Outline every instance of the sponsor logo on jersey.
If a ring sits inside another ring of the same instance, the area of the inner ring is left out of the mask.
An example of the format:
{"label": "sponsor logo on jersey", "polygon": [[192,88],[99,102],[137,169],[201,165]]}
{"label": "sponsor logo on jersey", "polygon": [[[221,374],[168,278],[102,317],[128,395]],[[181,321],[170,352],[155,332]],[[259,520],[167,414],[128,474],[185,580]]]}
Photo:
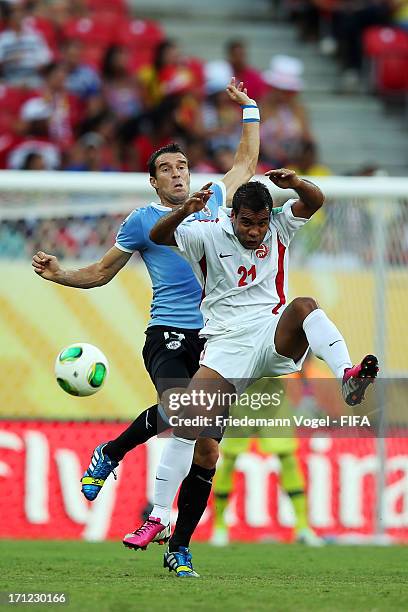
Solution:
{"label": "sponsor logo on jersey", "polygon": [[255,251],[255,255],[260,259],[262,259],[266,257],[268,255],[269,251],[269,250],[266,244],[262,243],[259,248]]}

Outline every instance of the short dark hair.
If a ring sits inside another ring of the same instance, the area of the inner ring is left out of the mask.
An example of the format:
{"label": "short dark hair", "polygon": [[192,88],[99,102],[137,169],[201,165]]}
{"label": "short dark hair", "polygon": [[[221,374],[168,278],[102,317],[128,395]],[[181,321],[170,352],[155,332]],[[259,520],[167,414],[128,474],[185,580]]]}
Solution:
{"label": "short dark hair", "polygon": [[148,171],[151,177],[156,178],[156,162],[159,157],[164,154],[169,153],[181,153],[187,160],[187,155],[179,144],[174,142],[169,144],[162,147],[154,152],[150,157],[148,161]]}
{"label": "short dark hair", "polygon": [[246,42],[242,39],[234,38],[236,39],[231,39],[227,41],[225,45],[225,49],[228,54],[232,52],[235,48],[240,47],[246,47]]}
{"label": "short dark hair", "polygon": [[254,212],[259,212],[266,208],[270,214],[273,207],[273,201],[270,192],[266,186],[259,181],[252,181],[240,186],[234,194],[232,202],[232,208],[236,216],[242,207],[245,207]]}

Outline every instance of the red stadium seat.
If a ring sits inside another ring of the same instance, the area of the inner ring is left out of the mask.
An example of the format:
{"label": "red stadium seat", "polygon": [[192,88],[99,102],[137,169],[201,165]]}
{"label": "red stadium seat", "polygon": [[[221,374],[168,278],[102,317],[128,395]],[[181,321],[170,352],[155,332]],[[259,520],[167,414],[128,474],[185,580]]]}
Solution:
{"label": "red stadium seat", "polygon": [[93,17],[88,17],[70,20],[63,26],[63,35],[65,39],[79,39],[85,44],[93,44],[107,47],[114,42],[114,37],[116,30],[116,28],[112,22],[104,18],[97,16],[91,16]]}
{"label": "red stadium seat", "polygon": [[130,21],[126,19],[123,19],[117,29],[116,36],[116,43],[132,48],[140,47],[154,49],[164,38],[164,34],[159,24],[154,21],[135,19]]}
{"label": "red stadium seat", "polygon": [[366,57],[369,61],[369,75],[371,87],[378,93],[384,96],[399,94],[404,94],[408,89],[408,33],[397,28],[383,27],[370,27],[364,33],[363,42],[363,46]]}
{"label": "red stadium seat", "polygon": [[23,103],[33,96],[33,91],[23,88],[12,87],[2,84],[0,86],[0,107],[3,115],[7,114],[12,117],[18,117],[20,109]]}
{"label": "red stadium seat", "polygon": [[87,7],[95,14],[102,12],[110,11],[113,13],[120,14],[124,16],[129,14],[128,6],[125,0],[87,0]]}
{"label": "red stadium seat", "polygon": [[374,26],[366,29],[363,36],[363,46],[365,55],[370,58],[374,58],[388,54],[408,53],[408,33],[402,30],[395,28]]}
{"label": "red stadium seat", "polygon": [[377,92],[383,95],[392,94],[403,94],[408,92],[408,55],[406,56],[401,55],[389,56],[386,55],[378,59],[376,69],[376,82],[375,84]]}

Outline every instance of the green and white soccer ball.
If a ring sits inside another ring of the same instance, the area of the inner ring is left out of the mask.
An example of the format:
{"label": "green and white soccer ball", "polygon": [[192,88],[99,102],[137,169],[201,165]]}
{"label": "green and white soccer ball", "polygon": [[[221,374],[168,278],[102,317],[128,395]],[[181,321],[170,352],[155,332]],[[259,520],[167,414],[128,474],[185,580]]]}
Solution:
{"label": "green and white soccer ball", "polygon": [[87,396],[92,395],[101,389],[109,373],[109,366],[107,358],[99,348],[87,343],[75,343],[63,349],[57,357],[55,364],[55,374],[57,382],[63,390],[71,395],[78,396]]}

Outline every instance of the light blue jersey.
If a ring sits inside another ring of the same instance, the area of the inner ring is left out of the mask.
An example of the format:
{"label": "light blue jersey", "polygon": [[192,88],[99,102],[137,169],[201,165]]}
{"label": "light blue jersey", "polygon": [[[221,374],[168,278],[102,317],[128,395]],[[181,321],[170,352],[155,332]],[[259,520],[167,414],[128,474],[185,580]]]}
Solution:
{"label": "light blue jersey", "polygon": [[[171,248],[153,243],[149,237],[150,231],[160,218],[173,209],[162,205],[152,203],[146,207],[135,209],[125,220],[122,224],[117,235],[115,247],[130,254],[138,250],[143,259],[152,281],[153,295],[148,326],[162,325],[190,329],[201,329],[203,325],[203,319],[199,308],[202,296],[202,290],[188,262]],[[194,219],[215,220],[218,216],[218,207],[226,205],[226,189],[223,182],[215,182],[210,186],[213,193],[204,210],[189,217],[185,222],[193,221]]]}

